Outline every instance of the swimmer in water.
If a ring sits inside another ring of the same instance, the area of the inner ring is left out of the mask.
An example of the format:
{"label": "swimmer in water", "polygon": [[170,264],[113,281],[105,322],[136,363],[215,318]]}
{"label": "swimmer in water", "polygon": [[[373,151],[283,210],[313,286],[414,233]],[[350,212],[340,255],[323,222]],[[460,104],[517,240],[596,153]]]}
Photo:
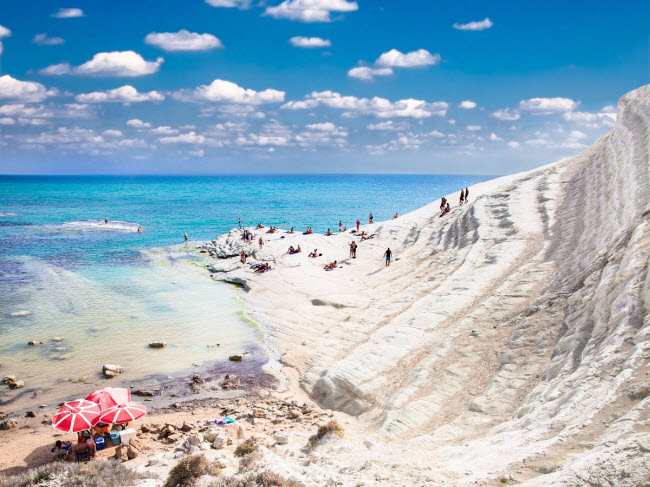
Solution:
{"label": "swimmer in water", "polygon": [[108,218],[106,216],[104,220],[105,224],[109,223],[108,222]]}
{"label": "swimmer in water", "polygon": [[142,232],[142,228],[140,225],[137,230],[138,233],[141,233]]}

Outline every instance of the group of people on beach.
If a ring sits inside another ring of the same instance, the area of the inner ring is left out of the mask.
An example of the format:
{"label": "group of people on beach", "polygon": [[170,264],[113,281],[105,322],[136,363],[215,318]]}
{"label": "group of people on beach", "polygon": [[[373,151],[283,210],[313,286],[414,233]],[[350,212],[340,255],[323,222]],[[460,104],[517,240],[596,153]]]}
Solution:
{"label": "group of people on beach", "polygon": [[[440,217],[442,217],[450,211],[450,207],[449,203],[445,197],[441,197],[440,212],[441,210]],[[464,188],[466,189],[461,189],[460,196],[459,204],[461,205],[468,201],[469,195],[469,188]]]}

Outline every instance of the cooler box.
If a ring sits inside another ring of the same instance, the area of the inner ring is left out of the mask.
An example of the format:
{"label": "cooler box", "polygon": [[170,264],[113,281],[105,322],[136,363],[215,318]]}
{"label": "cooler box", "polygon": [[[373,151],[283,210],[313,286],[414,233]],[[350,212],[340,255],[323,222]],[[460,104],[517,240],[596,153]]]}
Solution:
{"label": "cooler box", "polygon": [[128,445],[130,440],[136,438],[136,432],[134,428],[128,428],[128,429],[121,431],[120,432],[120,439],[121,443],[126,444]]}
{"label": "cooler box", "polygon": [[110,434],[111,441],[113,445],[116,445],[120,444],[120,432],[115,431],[111,431]]}
{"label": "cooler box", "polygon": [[104,449],[105,445],[104,439],[103,437],[99,437],[95,439],[96,449],[97,451],[102,450]]}

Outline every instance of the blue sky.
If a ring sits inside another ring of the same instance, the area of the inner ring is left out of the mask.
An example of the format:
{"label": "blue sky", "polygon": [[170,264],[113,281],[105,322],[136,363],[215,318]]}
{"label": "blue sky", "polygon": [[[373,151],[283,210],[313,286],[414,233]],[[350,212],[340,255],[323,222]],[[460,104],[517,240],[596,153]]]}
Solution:
{"label": "blue sky", "polygon": [[20,174],[349,172],[502,174],[531,168],[577,153],[612,128],[619,96],[648,82],[648,26],[650,3],[646,1],[603,2],[378,1],[360,0],[208,0],[69,3],[3,0],[0,16],[0,173]]}

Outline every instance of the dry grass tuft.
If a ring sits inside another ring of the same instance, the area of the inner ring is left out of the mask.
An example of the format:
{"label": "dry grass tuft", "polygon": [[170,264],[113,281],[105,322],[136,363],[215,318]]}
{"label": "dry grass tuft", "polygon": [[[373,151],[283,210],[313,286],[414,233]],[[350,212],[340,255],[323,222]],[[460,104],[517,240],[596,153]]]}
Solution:
{"label": "dry grass tuft", "polygon": [[184,457],[170,470],[168,477],[163,487],[190,487],[196,484],[197,480],[204,475],[219,475],[220,471],[218,467],[208,461],[203,454],[197,454]]}
{"label": "dry grass tuft", "polygon": [[318,430],[316,434],[311,436],[308,441],[308,448],[312,448],[316,446],[325,435],[331,434],[339,437],[340,438],[344,438],[344,429],[337,421],[333,420],[328,423],[324,425],[319,426]]}
{"label": "dry grass tuft", "polygon": [[68,487],[112,487],[116,486],[125,487],[135,485],[136,481],[147,477],[137,473],[115,460],[81,463],[53,462],[39,467],[33,468],[19,474],[0,478],[0,487],[27,487],[61,485]]}
{"label": "dry grass tuft", "polygon": [[293,480],[289,480],[269,471],[255,474],[251,474],[243,478],[236,479],[228,478],[219,479],[216,483],[212,484],[211,487],[306,487],[303,483]]}
{"label": "dry grass tuft", "polygon": [[242,457],[251,453],[260,445],[257,439],[253,437],[245,441],[236,448],[233,454],[238,457]]}

